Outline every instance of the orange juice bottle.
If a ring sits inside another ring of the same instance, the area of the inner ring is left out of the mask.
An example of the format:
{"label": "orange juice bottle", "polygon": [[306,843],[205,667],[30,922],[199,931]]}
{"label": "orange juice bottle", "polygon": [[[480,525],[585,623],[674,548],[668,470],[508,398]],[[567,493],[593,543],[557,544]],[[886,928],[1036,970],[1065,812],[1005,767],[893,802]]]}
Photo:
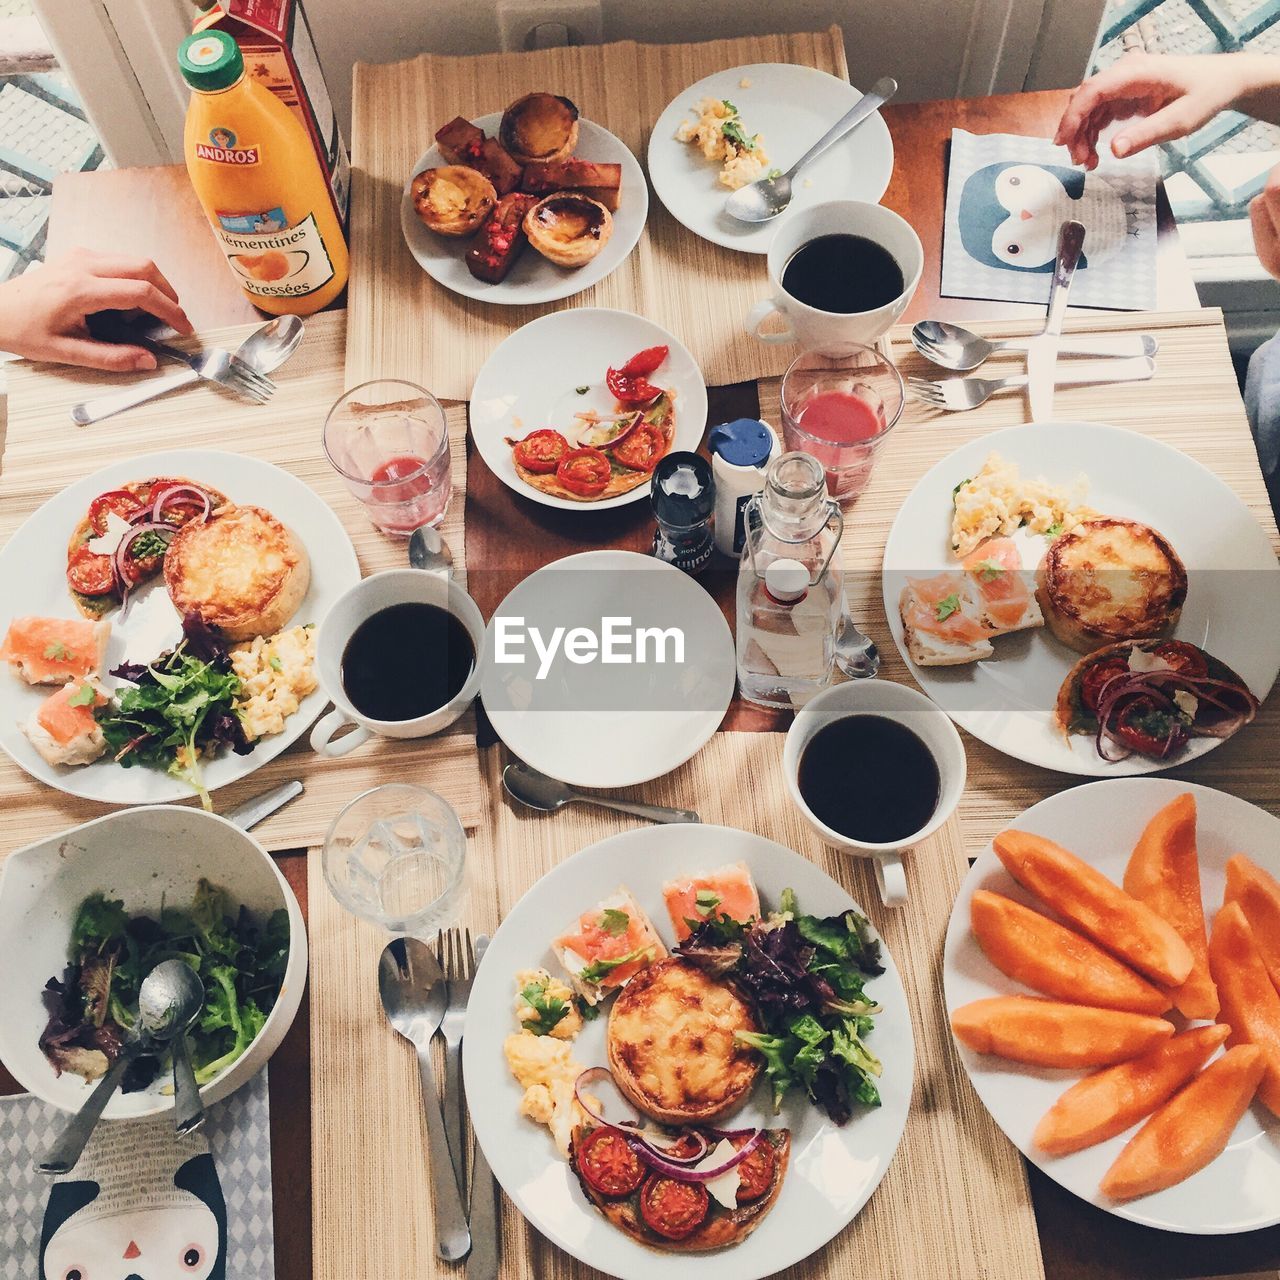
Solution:
{"label": "orange juice bottle", "polygon": [[233,36],[217,29],[186,37],[177,55],[181,72],[193,91],[185,125],[185,155],[191,181],[240,285],[252,303],[268,313],[308,315],[324,307],[342,291],[348,278],[348,250],[331,194],[305,129],[285,104],[246,74],[242,54]]}

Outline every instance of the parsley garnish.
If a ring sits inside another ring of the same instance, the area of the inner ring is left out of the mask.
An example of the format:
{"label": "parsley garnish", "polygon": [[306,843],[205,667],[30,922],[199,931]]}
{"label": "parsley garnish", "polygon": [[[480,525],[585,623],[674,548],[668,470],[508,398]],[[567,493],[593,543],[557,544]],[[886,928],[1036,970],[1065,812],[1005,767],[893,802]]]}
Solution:
{"label": "parsley garnish", "polygon": [[578,977],[584,982],[593,985],[599,984],[604,977],[618,968],[649,956],[653,946],[647,945],[636,949],[622,956],[611,959],[603,959],[595,961],[582,970]]}
{"label": "parsley garnish", "polygon": [[630,923],[630,918],[627,912],[607,907],[602,913],[599,924],[601,929],[610,935],[616,937],[625,933]]}
{"label": "parsley garnish", "polygon": [[578,395],[585,395],[589,390],[589,386],[585,384],[576,387],[575,390]]}
{"label": "parsley garnish", "polygon": [[704,889],[697,892],[695,902],[696,908],[700,916],[707,917],[722,902],[721,898],[712,891]]}
{"label": "parsley garnish", "polygon": [[938,621],[944,621],[961,608],[957,593],[953,593],[938,602],[935,608],[935,615]]}
{"label": "parsley garnish", "polygon": [[1046,528],[1044,535],[1049,538],[1055,538],[1062,534],[1064,530],[1063,522],[1056,521]]}
{"label": "parsley garnish", "polygon": [[582,996],[574,996],[574,1002],[580,1015],[584,1021],[593,1021],[600,1016],[600,1010],[598,1006],[590,1004]]}
{"label": "parsley garnish", "polygon": [[67,661],[73,656],[63,644],[59,642],[52,642],[44,648],[43,655],[45,659],[57,661]]}
{"label": "parsley garnish", "polygon": [[96,699],[96,693],[92,685],[86,683],[68,698],[68,706],[80,707],[92,706]]}
{"label": "parsley garnish", "polygon": [[520,998],[536,1012],[538,1017],[522,1022],[522,1025],[538,1036],[549,1034],[569,1012],[569,1003],[557,997],[547,995],[547,981],[530,983],[520,991]]}
{"label": "parsley garnish", "polygon": [[979,562],[975,567],[982,581],[989,582],[1006,572],[1005,567],[992,559],[988,558]]}
{"label": "parsley garnish", "polygon": [[275,672],[281,672],[283,668],[282,663],[278,655],[272,654],[268,660],[268,664]]}
{"label": "parsley garnish", "polygon": [[738,114],[738,109],[729,99],[721,99],[722,103],[732,115],[736,117]]}
{"label": "parsley garnish", "polygon": [[969,477],[962,480],[955,485],[952,490],[953,506],[956,497],[961,489],[972,482],[972,477]]}
{"label": "parsley garnish", "polygon": [[746,135],[739,120],[734,118],[725,121],[721,128],[722,135],[733,144],[745,151],[754,151],[757,147],[757,138],[753,135]]}

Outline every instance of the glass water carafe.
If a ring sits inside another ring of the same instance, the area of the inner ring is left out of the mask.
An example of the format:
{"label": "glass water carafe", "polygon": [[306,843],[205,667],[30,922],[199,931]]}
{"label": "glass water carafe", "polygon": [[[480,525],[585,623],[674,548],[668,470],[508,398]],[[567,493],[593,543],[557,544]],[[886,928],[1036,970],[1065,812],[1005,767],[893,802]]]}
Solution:
{"label": "glass water carafe", "polygon": [[747,700],[767,706],[799,707],[830,683],[843,597],[842,570],[838,549],[844,522],[838,504],[829,499],[822,465],[808,453],[794,452],[781,455],[770,465],[763,489],[749,500],[744,511],[745,544],[739,571],[737,591],[737,670],[741,693]]}

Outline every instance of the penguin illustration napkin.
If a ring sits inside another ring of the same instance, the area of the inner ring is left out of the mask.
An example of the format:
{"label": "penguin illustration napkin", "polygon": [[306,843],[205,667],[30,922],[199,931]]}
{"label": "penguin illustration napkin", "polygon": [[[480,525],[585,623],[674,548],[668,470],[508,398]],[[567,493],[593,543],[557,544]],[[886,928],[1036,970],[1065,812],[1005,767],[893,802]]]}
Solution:
{"label": "penguin illustration napkin", "polygon": [[29,1094],[0,1098],[0,1150],[7,1155],[0,1173],[0,1280],[272,1280],[274,1269],[269,1116],[266,1074],[261,1072],[249,1085],[210,1108],[205,1126],[196,1133],[177,1139],[171,1117],[100,1123],[74,1171],[53,1180],[34,1171],[36,1160],[66,1115]]}
{"label": "penguin illustration napkin", "polygon": [[1119,162],[1103,141],[1099,146],[1100,164],[1092,173],[1071,165],[1067,150],[1041,138],[1001,134],[979,135],[953,130],[946,200],[941,295],[1047,304],[1060,226],[1066,220],[1080,221],[1086,228],[1083,254],[1071,288],[1072,305],[1125,310],[1153,310],[1156,304],[1156,162],[1150,152]]}

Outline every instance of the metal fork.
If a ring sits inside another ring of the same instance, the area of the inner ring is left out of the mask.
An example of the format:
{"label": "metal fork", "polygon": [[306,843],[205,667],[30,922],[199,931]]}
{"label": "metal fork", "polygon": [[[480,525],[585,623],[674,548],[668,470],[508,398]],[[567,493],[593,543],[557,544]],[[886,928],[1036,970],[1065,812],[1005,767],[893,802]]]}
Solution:
{"label": "metal fork", "polygon": [[[1024,373],[996,380],[973,377],[936,380],[915,376],[908,377],[908,387],[913,396],[931,406],[949,411],[963,411],[978,407],[995,394],[1006,389],[1026,387],[1028,379]],[[1058,385],[1089,385],[1149,380],[1155,372],[1155,361],[1148,357],[1113,359],[1091,363],[1080,362],[1062,366],[1057,378]]]}
{"label": "metal fork", "polygon": [[[447,981],[448,1000],[441,1028],[445,1043],[445,1128],[461,1194],[466,1198],[466,1180],[463,1158],[466,1104],[461,1071],[461,1049],[467,1005],[476,971],[489,940],[481,935],[473,947],[470,931],[453,928],[442,935],[441,949]],[[497,1187],[482,1148],[477,1141],[471,1158],[472,1184],[470,1207],[471,1252],[467,1264],[467,1280],[496,1280],[498,1269]]]}
{"label": "metal fork", "polygon": [[260,404],[266,402],[276,389],[274,382],[224,348],[207,348],[191,353],[167,345],[140,333],[134,340],[157,356],[184,364],[202,379],[217,383]]}

